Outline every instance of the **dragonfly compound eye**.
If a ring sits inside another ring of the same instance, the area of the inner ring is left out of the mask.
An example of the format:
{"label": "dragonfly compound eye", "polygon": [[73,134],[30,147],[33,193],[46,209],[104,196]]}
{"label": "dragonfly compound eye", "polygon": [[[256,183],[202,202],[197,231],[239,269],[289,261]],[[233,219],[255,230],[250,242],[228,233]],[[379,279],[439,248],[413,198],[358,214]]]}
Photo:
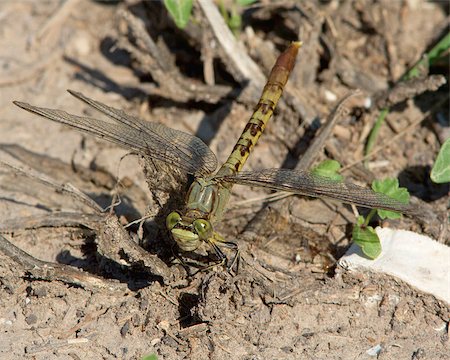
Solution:
{"label": "dragonfly compound eye", "polygon": [[212,227],[209,221],[202,219],[198,219],[193,222],[193,225],[197,233],[201,239],[205,239],[209,238]]}
{"label": "dragonfly compound eye", "polygon": [[181,216],[176,212],[172,212],[167,216],[166,221],[166,226],[168,230],[172,230],[181,220]]}

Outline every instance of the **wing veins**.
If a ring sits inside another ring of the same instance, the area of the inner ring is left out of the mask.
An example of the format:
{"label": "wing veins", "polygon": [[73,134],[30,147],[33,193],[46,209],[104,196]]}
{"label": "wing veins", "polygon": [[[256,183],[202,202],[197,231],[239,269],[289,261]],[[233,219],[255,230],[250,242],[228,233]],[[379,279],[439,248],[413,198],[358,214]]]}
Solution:
{"label": "wing veins", "polygon": [[[100,102],[89,98],[81,93],[71,90],[67,91],[73,96],[89,105],[98,111],[108,116],[114,120],[127,126],[143,132],[147,134],[154,140],[163,139],[166,145],[175,151],[182,151],[186,157],[192,158],[190,154],[193,150],[198,156],[205,156],[198,150],[202,150],[202,145],[205,146],[199,139],[191,135],[165,126],[161,124],[147,122],[126,113],[122,110],[111,107]],[[192,143],[192,147],[191,145],[188,150],[179,145],[187,144],[185,143]],[[215,171],[214,167],[210,172]],[[176,144],[174,143],[176,139]]]}
{"label": "wing veins", "polygon": [[116,121],[115,124],[93,118],[73,115],[61,110],[37,107],[23,102],[13,102],[18,106],[28,111],[52,120],[72,127],[110,141],[129,149],[136,151],[141,155],[160,160],[178,167],[182,170],[195,175],[209,175],[217,166],[217,161],[215,156],[211,151],[199,138],[183,132],[169,128],[161,124],[153,123],[147,123],[137,118],[129,116],[123,112],[88,98],[81,94],[71,91],[70,93]]}
{"label": "wing veins", "polygon": [[352,203],[362,207],[373,208],[396,211],[411,215],[416,213],[414,208],[384,194],[374,192],[370,189],[359,186],[351,183],[335,181],[331,179],[313,174],[311,172],[305,171],[282,169],[264,169],[266,170],[242,172],[233,175],[220,177],[215,177],[214,180],[221,182],[229,182],[244,185],[251,185],[295,193],[308,196],[317,197],[325,197],[341,201],[347,203]]}

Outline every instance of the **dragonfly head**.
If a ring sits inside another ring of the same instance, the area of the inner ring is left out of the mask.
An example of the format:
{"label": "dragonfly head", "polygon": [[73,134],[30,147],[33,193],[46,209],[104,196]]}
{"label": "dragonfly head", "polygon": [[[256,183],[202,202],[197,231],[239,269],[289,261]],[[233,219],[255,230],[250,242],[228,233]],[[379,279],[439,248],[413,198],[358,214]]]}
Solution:
{"label": "dragonfly head", "polygon": [[177,212],[171,212],[166,219],[166,226],[172,235],[179,248],[184,251],[193,251],[197,249],[203,241],[207,241],[213,234],[212,224],[208,220],[199,218],[198,219],[186,218],[185,219]]}

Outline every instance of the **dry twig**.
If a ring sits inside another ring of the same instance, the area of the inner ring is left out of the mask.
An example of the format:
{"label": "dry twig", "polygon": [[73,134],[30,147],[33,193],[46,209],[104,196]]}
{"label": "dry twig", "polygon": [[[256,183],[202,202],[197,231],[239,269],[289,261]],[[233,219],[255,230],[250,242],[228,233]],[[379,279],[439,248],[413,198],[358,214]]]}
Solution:
{"label": "dry twig", "polygon": [[[163,281],[169,280],[170,273],[167,265],[154,255],[152,255],[135,243],[119,222],[116,216],[105,214],[101,208],[91,199],[73,186],[69,184],[59,184],[39,173],[31,169],[24,170],[8,164],[2,163],[1,164],[15,173],[32,179],[41,183],[54,190],[60,191],[72,197],[75,201],[80,202],[88,206],[93,212],[93,214],[74,214],[68,213],[55,215],[54,213],[45,219],[41,216],[31,218],[27,218],[24,224],[26,228],[34,228],[42,226],[59,226],[76,225],[78,220],[78,226],[85,226],[95,231],[97,235],[98,252],[105,257],[119,264],[123,264],[124,260],[128,265],[139,267],[149,272],[150,275],[161,277]],[[69,267],[61,267],[58,263],[53,267],[58,269],[58,276],[69,270],[66,278],[67,282],[71,283],[71,278],[77,280],[76,285],[80,285],[76,277],[74,278],[73,271],[79,271]],[[20,226],[19,220],[4,221],[0,228],[4,232],[18,229]],[[23,254],[19,252],[15,251],[19,256],[19,261]],[[12,253],[6,244],[5,251]],[[12,228],[7,228],[8,224]],[[63,223],[66,219],[67,223]]]}
{"label": "dry twig", "polygon": [[416,78],[396,83],[394,87],[385,92],[376,102],[377,109],[382,109],[387,107],[391,107],[408,99],[410,99],[427,91],[435,91],[447,82],[443,75],[432,75],[420,79]]}
{"label": "dry twig", "polygon": [[165,57],[166,51],[162,51],[147,32],[143,22],[128,11],[122,9],[119,13],[119,17],[125,21],[128,27],[130,35],[136,39],[135,44],[130,41],[126,35],[119,38],[118,46],[128,51],[139,62],[142,72],[149,72],[159,86],[152,89],[152,94],[171,98],[177,101],[186,102],[190,100],[201,101],[212,103],[216,103],[221,99],[229,95],[232,90],[230,87],[217,85],[211,86],[200,83],[195,83],[190,79],[184,77],[179,71],[175,65],[173,60]]}
{"label": "dry twig", "polygon": [[38,279],[50,281],[61,281],[67,284],[69,284],[92,290],[101,288],[104,289],[118,289],[125,290],[125,286],[113,281],[107,280],[99,277],[79,270],[74,267],[60,264],[43,261],[35,258],[17,247],[7,240],[4,236],[0,235],[0,251],[14,261],[19,264],[30,277],[34,279]]}

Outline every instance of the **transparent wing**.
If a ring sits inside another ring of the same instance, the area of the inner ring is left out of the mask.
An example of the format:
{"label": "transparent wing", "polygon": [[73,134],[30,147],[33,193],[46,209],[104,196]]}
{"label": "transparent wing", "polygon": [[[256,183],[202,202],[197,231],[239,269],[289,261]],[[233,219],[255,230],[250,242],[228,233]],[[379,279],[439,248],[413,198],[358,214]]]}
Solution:
{"label": "transparent wing", "polygon": [[77,92],[69,91],[72,95],[112,118],[116,122],[112,123],[88,117],[83,117],[70,114],[64,111],[38,107],[26,103],[14,101],[14,104],[28,111],[54,121],[68,125],[74,128],[94,135],[117,144],[134,151],[144,156],[165,162],[193,175],[204,176],[213,172],[217,166],[217,160],[214,154],[200,139],[194,136],[165,126],[157,123],[146,122],[135,117],[128,115],[124,112],[88,98]]}
{"label": "transparent wing", "polygon": [[259,171],[240,172],[234,175],[213,178],[216,181],[247,185],[251,185],[264,187],[276,190],[281,190],[314,197],[324,197],[338,200],[347,203],[352,203],[363,207],[390,210],[396,211],[411,215],[416,214],[415,209],[408,205],[394,199],[388,196],[354,184],[335,181],[328,178],[319,176],[307,171],[303,171],[283,169],[267,169]]}

